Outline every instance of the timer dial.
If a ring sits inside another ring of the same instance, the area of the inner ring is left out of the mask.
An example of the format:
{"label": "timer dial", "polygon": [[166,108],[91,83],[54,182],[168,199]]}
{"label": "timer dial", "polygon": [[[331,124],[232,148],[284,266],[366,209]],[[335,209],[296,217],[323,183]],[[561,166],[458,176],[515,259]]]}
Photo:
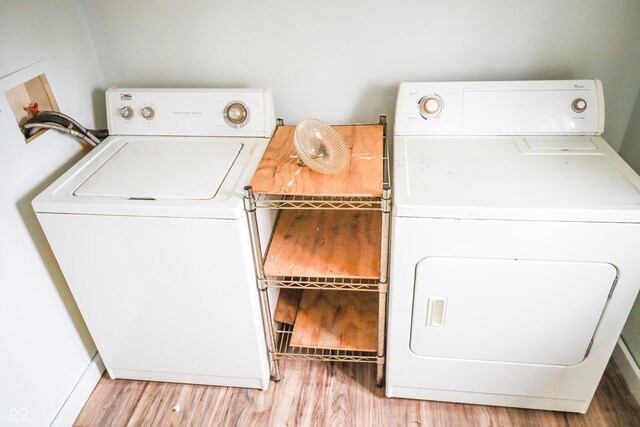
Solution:
{"label": "timer dial", "polygon": [[224,110],[224,119],[231,127],[238,128],[245,126],[248,121],[250,115],[248,109],[245,104],[239,101],[233,101],[227,105]]}
{"label": "timer dial", "polygon": [[441,113],[443,109],[443,102],[441,98],[436,94],[431,94],[421,98],[419,102],[419,110],[422,117],[426,119],[433,119],[438,117]]}
{"label": "timer dial", "polygon": [[581,113],[585,111],[587,107],[587,104],[585,100],[581,98],[578,98],[573,101],[571,105],[573,110],[577,113]]}

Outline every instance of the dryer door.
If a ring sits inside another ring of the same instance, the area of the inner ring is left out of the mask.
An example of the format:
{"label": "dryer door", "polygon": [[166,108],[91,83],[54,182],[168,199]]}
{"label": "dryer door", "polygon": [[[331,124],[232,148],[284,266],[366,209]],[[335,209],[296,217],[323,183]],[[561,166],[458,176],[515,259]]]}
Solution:
{"label": "dryer door", "polygon": [[417,263],[410,348],[417,355],[430,357],[569,366],[580,363],[585,357],[618,271],[613,265],[605,263],[427,257]]}

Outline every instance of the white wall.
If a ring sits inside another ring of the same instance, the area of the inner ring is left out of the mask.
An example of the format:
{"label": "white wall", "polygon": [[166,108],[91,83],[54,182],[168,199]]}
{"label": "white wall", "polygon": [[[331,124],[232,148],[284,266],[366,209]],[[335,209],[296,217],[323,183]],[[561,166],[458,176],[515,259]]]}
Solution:
{"label": "white wall", "polygon": [[[0,425],[17,425],[30,420],[29,425],[45,426],[52,422],[89,364],[96,351],[30,205],[32,198],[57,176],[82,155],[80,145],[72,138],[50,132],[29,151],[29,155],[23,158],[19,153],[14,131],[16,125],[10,111],[0,111]],[[94,116],[99,116],[98,125],[104,125],[104,108],[94,109],[93,104],[102,105],[102,79],[95,53],[79,3],[75,0],[32,0],[28,2],[0,0],[0,25],[2,40],[0,44],[0,78],[41,60],[45,59],[51,72],[48,77],[61,110],[90,127],[95,126]],[[24,417],[11,412],[12,408],[28,410]]]}
{"label": "white wall", "polygon": [[598,78],[603,80],[607,107],[606,139],[617,149],[620,145],[640,82],[640,2],[625,0],[588,0],[486,1],[456,0],[338,1],[283,0],[227,2],[206,0],[170,1],[110,0],[82,0],[95,40],[107,84],[141,86],[268,86],[273,87],[277,114],[290,124],[309,116],[333,122],[376,121],[379,112],[392,116],[398,82],[408,80],[469,80]]}

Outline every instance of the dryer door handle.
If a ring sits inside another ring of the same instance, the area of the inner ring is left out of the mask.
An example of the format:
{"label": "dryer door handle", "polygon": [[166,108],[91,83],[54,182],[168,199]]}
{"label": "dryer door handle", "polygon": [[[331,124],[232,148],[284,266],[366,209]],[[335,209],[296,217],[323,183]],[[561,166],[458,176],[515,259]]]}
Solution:
{"label": "dryer door handle", "polygon": [[426,327],[443,327],[445,318],[446,306],[447,301],[446,297],[429,297],[427,303],[427,312]]}

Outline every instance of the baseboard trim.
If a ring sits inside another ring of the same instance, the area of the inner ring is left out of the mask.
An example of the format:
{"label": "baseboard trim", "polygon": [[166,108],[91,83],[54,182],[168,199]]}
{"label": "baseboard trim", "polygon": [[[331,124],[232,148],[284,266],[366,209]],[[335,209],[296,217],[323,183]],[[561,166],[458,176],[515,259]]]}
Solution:
{"label": "baseboard trim", "polygon": [[52,427],[66,427],[72,425],[80,413],[102,375],[105,369],[103,362],[98,352],[95,355],[69,396],[51,424]]}
{"label": "baseboard trim", "polygon": [[639,404],[640,404],[640,368],[632,356],[622,338],[619,338],[612,356],[618,367],[620,372],[628,386],[629,390]]}

